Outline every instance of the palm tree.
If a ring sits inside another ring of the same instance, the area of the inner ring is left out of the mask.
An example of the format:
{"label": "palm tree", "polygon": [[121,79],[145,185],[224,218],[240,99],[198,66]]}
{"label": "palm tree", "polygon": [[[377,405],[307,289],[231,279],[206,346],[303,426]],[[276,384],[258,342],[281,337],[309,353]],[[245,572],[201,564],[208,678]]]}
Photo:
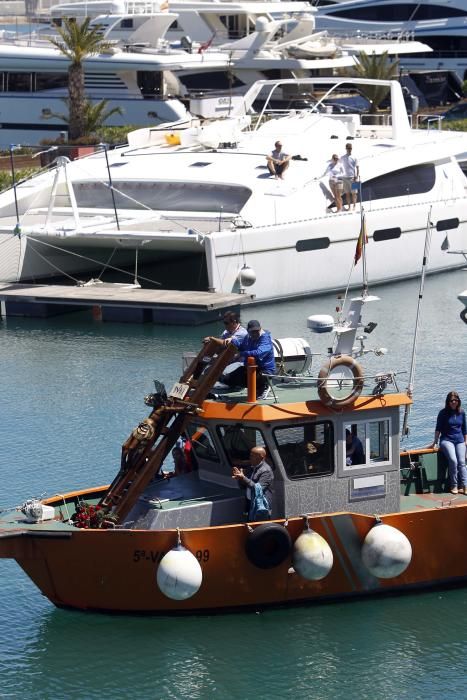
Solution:
{"label": "palm tree", "polygon": [[69,101],[69,140],[75,140],[86,134],[86,100],[84,84],[84,71],[83,62],[87,57],[101,53],[111,47],[111,42],[103,39],[99,28],[90,26],[90,18],[86,17],[82,23],[77,22],[69,18],[65,18],[62,27],[56,27],[60,38],[49,38],[50,42],[64,54],[71,61],[68,71],[69,81],[68,85]]}
{"label": "palm tree", "polygon": [[[399,60],[390,62],[387,51],[379,55],[373,54],[369,55],[362,51],[358,56],[357,61],[353,70],[354,75],[361,78],[369,78],[383,80],[397,79],[399,74]],[[365,85],[359,87],[360,91],[367,97],[371,104],[370,111],[371,114],[376,114],[379,106],[389,92],[389,88],[381,86]]]}
{"label": "palm tree", "polygon": [[[86,136],[95,135],[97,131],[103,127],[107,119],[114,114],[123,114],[123,110],[119,106],[107,109],[109,101],[104,99],[97,103],[94,103],[84,97],[83,117],[84,115],[82,136]],[[66,98],[63,101],[68,105],[68,114],[51,112],[48,116],[63,120],[65,123],[70,124],[70,114],[71,116],[70,100]]]}

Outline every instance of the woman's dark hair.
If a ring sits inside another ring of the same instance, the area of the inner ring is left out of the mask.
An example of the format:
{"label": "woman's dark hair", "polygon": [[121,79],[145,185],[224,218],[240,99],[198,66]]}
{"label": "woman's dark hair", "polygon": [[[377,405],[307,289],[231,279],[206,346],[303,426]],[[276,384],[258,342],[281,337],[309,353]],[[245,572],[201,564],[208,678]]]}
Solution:
{"label": "woman's dark hair", "polygon": [[[461,400],[458,393],[454,391],[452,391],[447,394],[445,404],[445,408],[448,409],[453,410],[457,413],[460,413],[461,409]],[[452,409],[450,405],[450,400],[453,399],[457,399],[457,404],[455,409]]]}

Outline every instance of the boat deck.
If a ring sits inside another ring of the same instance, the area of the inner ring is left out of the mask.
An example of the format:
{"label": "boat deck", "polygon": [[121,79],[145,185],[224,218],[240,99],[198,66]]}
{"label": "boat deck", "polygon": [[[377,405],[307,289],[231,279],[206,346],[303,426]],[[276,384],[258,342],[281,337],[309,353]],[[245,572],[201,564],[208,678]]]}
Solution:
{"label": "boat deck", "polygon": [[[212,525],[230,524],[244,520],[233,517],[234,513],[241,513],[243,498],[235,489],[230,489],[211,483],[198,481],[194,484],[193,474],[156,482],[153,486],[141,499],[123,527],[131,529],[165,529],[206,527],[206,519],[220,520]],[[28,523],[25,516],[18,510],[0,512],[0,538],[14,537],[23,533],[34,533],[34,537],[69,537],[76,528],[65,520],[49,520],[42,523]],[[454,495],[448,492],[432,492],[401,494],[400,511],[404,512],[467,506],[467,496],[462,494]],[[71,516],[74,511],[73,504],[68,501],[68,508],[64,507],[62,496],[54,502],[57,517]],[[84,493],[79,494],[88,504],[96,504],[106,487],[89,491],[89,497]],[[189,495],[184,494],[186,483],[190,482]],[[177,515],[177,522],[171,522],[173,515]],[[223,514],[222,518],[218,517],[220,509]],[[196,510],[195,518],[196,522],[192,522]]]}

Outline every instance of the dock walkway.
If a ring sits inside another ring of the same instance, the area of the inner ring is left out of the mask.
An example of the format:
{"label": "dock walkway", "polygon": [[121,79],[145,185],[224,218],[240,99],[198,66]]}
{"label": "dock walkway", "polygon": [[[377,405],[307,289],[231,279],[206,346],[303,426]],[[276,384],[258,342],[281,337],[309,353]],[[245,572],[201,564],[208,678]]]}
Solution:
{"label": "dock walkway", "polygon": [[105,283],[88,286],[44,285],[15,283],[0,285],[1,316],[39,317],[44,318],[91,307],[94,320],[182,325],[197,325],[219,319],[226,310],[238,310],[242,305],[254,303],[255,295],[232,293],[172,290],[156,290],[136,288],[129,285],[110,284]]}

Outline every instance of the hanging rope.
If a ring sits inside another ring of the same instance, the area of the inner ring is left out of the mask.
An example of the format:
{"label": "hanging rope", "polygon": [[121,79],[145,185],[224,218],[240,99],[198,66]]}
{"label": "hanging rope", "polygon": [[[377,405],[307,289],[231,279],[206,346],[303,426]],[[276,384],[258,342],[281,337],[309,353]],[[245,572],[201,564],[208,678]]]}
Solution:
{"label": "hanging rope", "polygon": [[[96,264],[97,265],[101,265],[101,261],[96,260],[73,251],[63,249],[50,243],[28,236],[28,240],[51,248],[59,251],[62,253],[77,257]],[[133,273],[118,267],[109,265],[108,269],[119,272],[125,275],[133,277]],[[152,279],[140,276],[141,279],[147,282],[161,286],[161,283]],[[47,258],[43,258],[49,265],[66,276],[66,273],[59,268],[51,263]],[[40,255],[40,253],[32,247],[32,249],[36,254]],[[71,279],[75,279],[72,276]]]}

